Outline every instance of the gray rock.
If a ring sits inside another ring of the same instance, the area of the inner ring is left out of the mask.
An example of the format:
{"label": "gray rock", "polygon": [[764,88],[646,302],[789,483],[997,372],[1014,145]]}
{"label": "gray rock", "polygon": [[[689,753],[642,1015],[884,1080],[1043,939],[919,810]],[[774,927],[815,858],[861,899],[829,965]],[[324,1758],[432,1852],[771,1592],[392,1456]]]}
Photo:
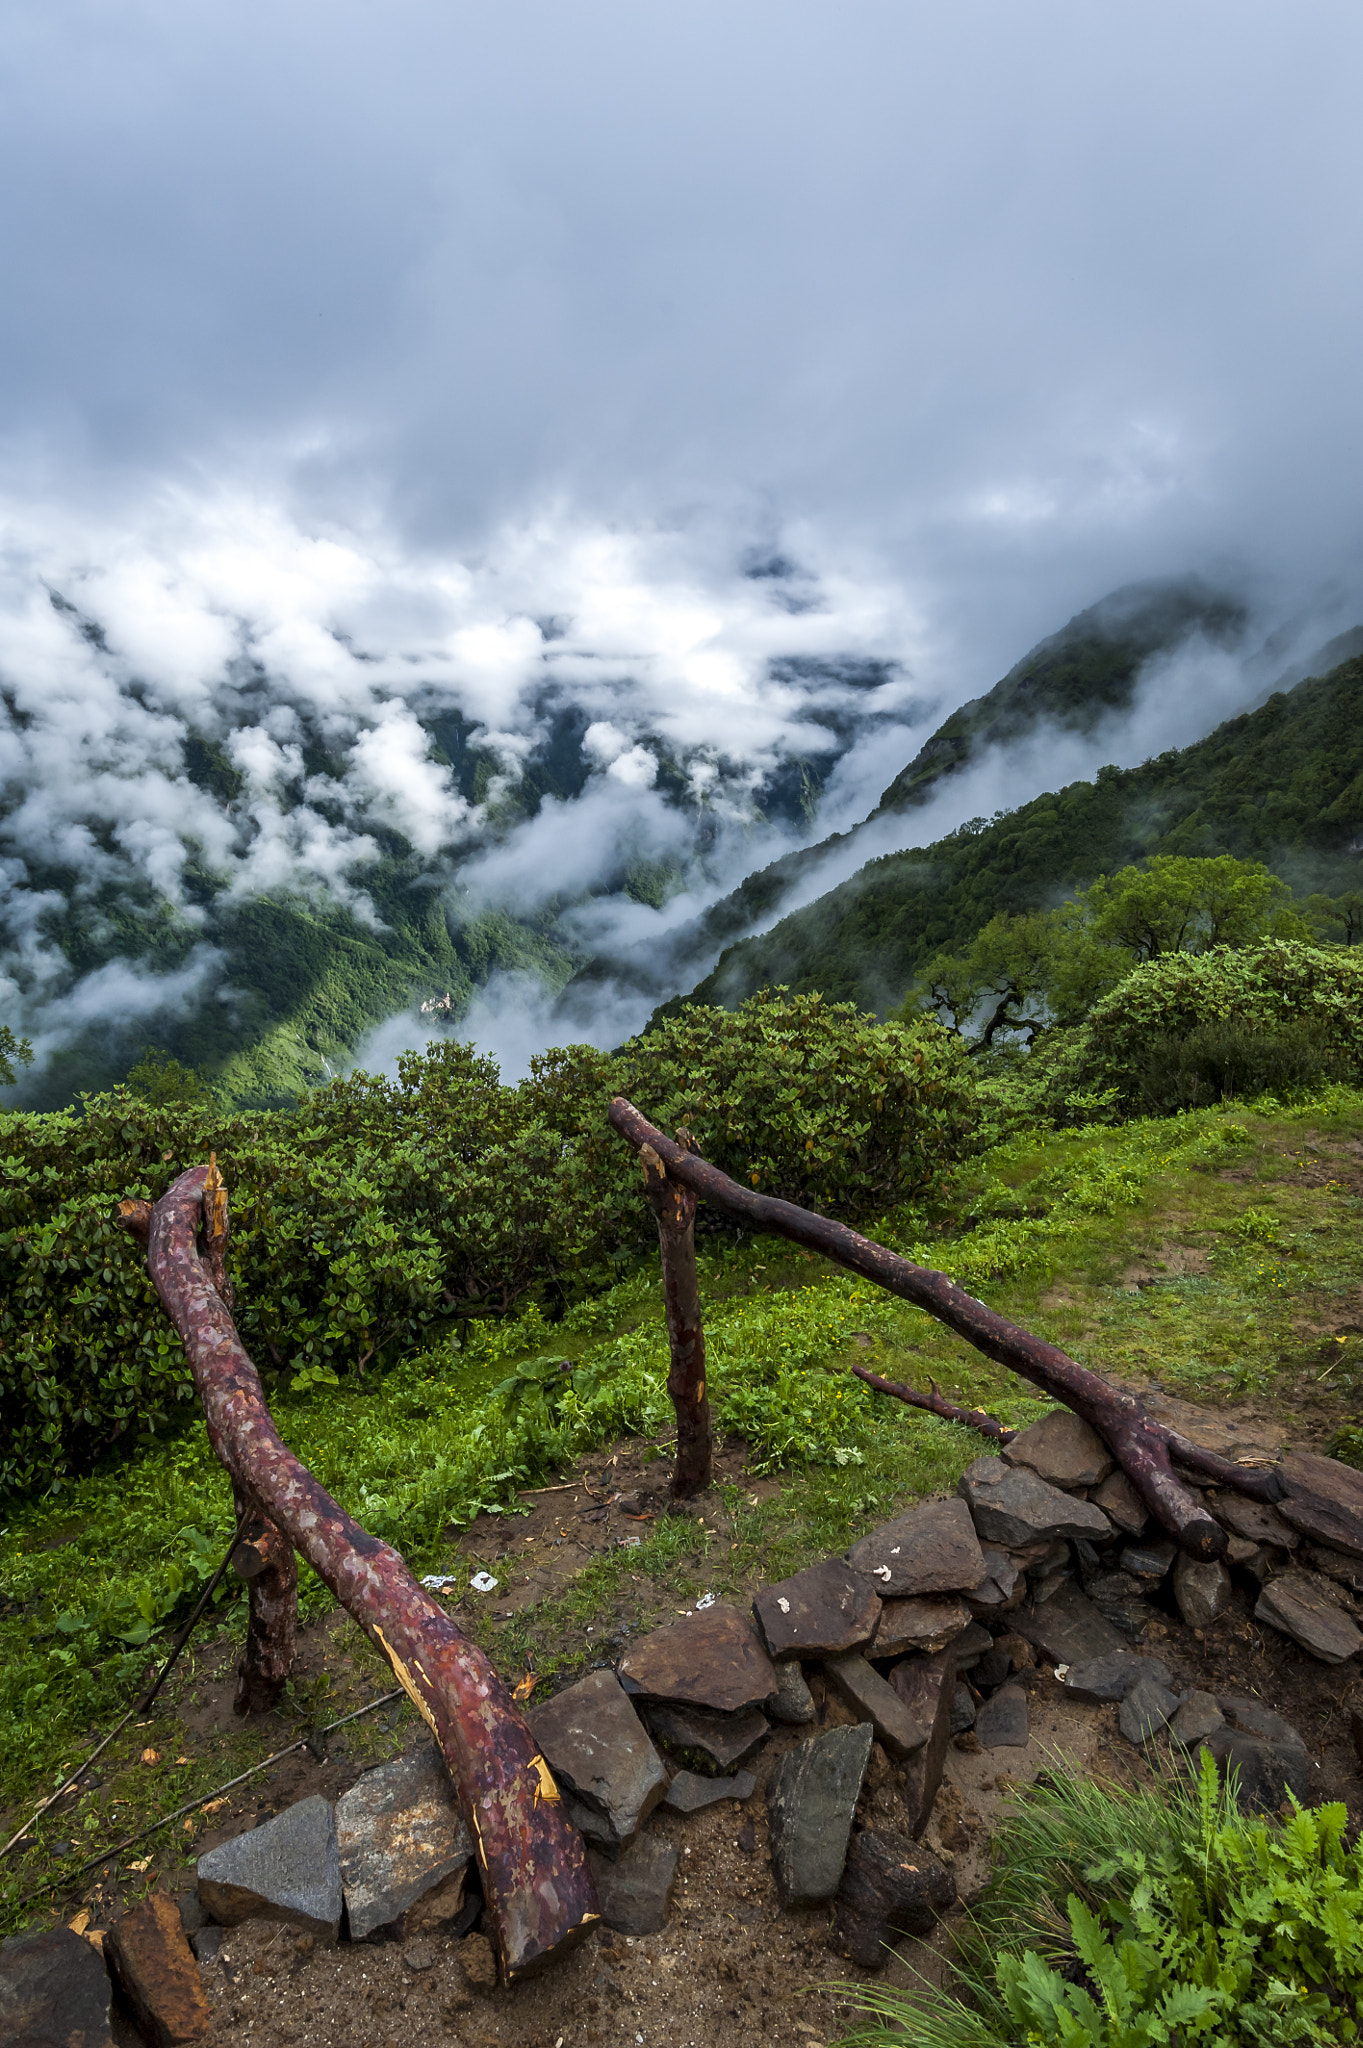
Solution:
{"label": "gray rock", "polygon": [[1229,1568],[1221,1561],[1200,1562],[1180,1551],[1174,1566],[1173,1589],[1182,1618],[1189,1627],[1204,1629],[1209,1627],[1230,1607],[1233,1591]]}
{"label": "gray rock", "polygon": [[776,1584],[762,1588],[753,1600],[753,1610],[773,1659],[839,1654],[863,1646],[874,1635],[881,1610],[880,1596],[872,1581],[841,1559],[829,1559]]}
{"label": "gray rock", "polygon": [[683,1770],[675,1775],[662,1804],[673,1811],[689,1815],[725,1800],[742,1802],[751,1797],[756,1788],[756,1780],[752,1772],[742,1771],[730,1777],[710,1777]]}
{"label": "gray rock", "polygon": [[1121,1701],[1139,1680],[1147,1678],[1161,1685],[1169,1685],[1172,1675],[1168,1667],[1159,1660],[1120,1648],[1097,1658],[1071,1665],[1063,1681],[1067,1692],[1085,1702],[1095,1704]]}
{"label": "gray rock", "polygon": [[1126,1647],[1118,1631],[1071,1581],[1061,1585],[1049,1600],[1020,1608],[1012,1618],[1012,1627],[1037,1647],[1051,1664],[1081,1665]]}
{"label": "gray rock", "polygon": [[848,1553],[849,1562],[873,1583],[881,1597],[963,1592],[979,1584],[985,1575],[985,1563],[968,1508],[959,1499],[927,1502],[859,1541]]}
{"label": "gray rock", "polygon": [[571,1795],[564,1805],[570,1819],[591,1840],[612,1852],[633,1838],[643,1820],[663,1798],[668,1776],[631,1702],[610,1670],[599,1670],[567,1688],[530,1714],[530,1727],[556,1780]]}
{"label": "gray rock", "polygon": [[955,1651],[950,1647],[936,1654],[910,1657],[895,1666],[890,1676],[894,1689],[916,1720],[928,1729],[927,1739],[904,1764],[902,1794],[911,1833],[916,1839],[927,1825],[941,1782],[951,1730],[951,1710],[955,1687]]}
{"label": "gray rock", "polygon": [[1101,1510],[1089,1502],[1072,1497],[1047,1484],[1028,1468],[1008,1466],[1000,1457],[985,1456],[973,1462],[960,1479],[959,1494],[967,1504],[980,1539],[1007,1547],[1024,1545],[1041,1540],[1082,1537],[1101,1542],[1111,1537],[1111,1525]]}
{"label": "gray rock", "polygon": [[1207,1737],[1204,1747],[1212,1754],[1224,1779],[1235,1773],[1238,1802],[1245,1811],[1274,1814],[1283,1804],[1290,1789],[1303,1804],[1319,1798],[1318,1772],[1304,1749],[1291,1744],[1279,1744],[1223,1726]]}
{"label": "gray rock", "polygon": [[1097,1571],[1087,1574],[1083,1581],[1084,1591],[1102,1615],[1126,1634],[1135,1634],[1151,1616],[1146,1596],[1148,1582],[1144,1582],[1123,1571]]}
{"label": "gray rock", "polygon": [[1113,1470],[1114,1459],[1105,1442],[1088,1423],[1068,1409],[1055,1410],[1024,1430],[1002,1449],[1002,1458],[1011,1465],[1028,1467],[1048,1484],[1067,1491],[1096,1486]]}
{"label": "gray rock", "polygon": [[229,1930],[215,1924],[209,1924],[192,1932],[189,1938],[191,1948],[198,1962],[205,1964],[214,1960]]}
{"label": "gray rock", "polygon": [[1130,1544],[1124,1547],[1120,1555],[1121,1568],[1136,1578],[1154,1582],[1162,1581],[1174,1564],[1179,1551],[1172,1541],[1162,1539],[1144,1544]]}
{"label": "gray rock", "polygon": [[1131,1744],[1143,1744],[1168,1724],[1179,1704],[1177,1697],[1168,1687],[1148,1677],[1142,1677],[1128,1690],[1119,1707],[1118,1723],[1120,1732]]}
{"label": "gray rock", "polygon": [[343,1902],[334,1811],[330,1801],[314,1795],[291,1806],[271,1820],[212,1849],[197,1860],[198,1894],[208,1913],[220,1923],[231,1927],[253,1918],[293,1921],[323,1943],[334,1943],[338,1937]]}
{"label": "gray rock", "polygon": [[1252,1735],[1276,1745],[1296,1748],[1306,1754],[1306,1743],[1296,1727],[1261,1701],[1241,1696],[1219,1696],[1216,1703],[1227,1721],[1238,1732]]}
{"label": "gray rock", "polygon": [[971,1623],[952,1645],[955,1659],[955,1667],[958,1674],[972,1670],[992,1646],[993,1639],[988,1629],[978,1623]]}
{"label": "gray rock", "polygon": [[1227,1562],[1233,1565],[1252,1569],[1263,1554],[1263,1547],[1251,1540],[1232,1535],[1228,1538],[1226,1554]]}
{"label": "gray rock", "polygon": [[1224,1717],[1213,1695],[1203,1691],[1194,1691],[1179,1705],[1169,1724],[1172,1737],[1185,1747],[1193,1747],[1224,1725]]}
{"label": "gray rock", "polygon": [[789,1725],[804,1725],[813,1721],[815,1714],[813,1698],[798,1661],[790,1660],[777,1664],[777,1685],[775,1693],[765,1702],[767,1710],[776,1721]]}
{"label": "gray rock", "polygon": [[1127,1535],[1138,1537],[1144,1533],[1149,1521],[1148,1510],[1124,1471],[1116,1470],[1091,1493],[1090,1498],[1107,1516],[1117,1529]]}
{"label": "gray rock", "polygon": [[892,1758],[903,1761],[926,1742],[929,1730],[904,1703],[892,1686],[858,1653],[851,1654],[826,1660],[824,1668],[832,1685],[861,1721],[871,1724],[879,1741]]}
{"label": "gray rock", "polygon": [[1363,1560],[1351,1558],[1340,1552],[1318,1544],[1311,1544],[1305,1547],[1303,1554],[1305,1561],[1310,1567],[1342,1585],[1356,1597],[1363,1596]]}
{"label": "gray rock", "polygon": [[722,1603],[643,1636],[619,1659],[619,1678],[629,1694],[708,1707],[727,1713],[763,1703],[776,1689],[776,1669],[751,1618],[730,1605]]}
{"label": "gray rock", "polygon": [[900,1935],[928,1936],[938,1917],[956,1901],[956,1880],[935,1857],[918,1845],[891,1834],[865,1831],[853,1838],[837,1895],[837,1908],[831,1944],[863,1969],[881,1968],[888,1959],[889,1944]]}
{"label": "gray rock", "polygon": [[974,1726],[977,1712],[974,1699],[968,1687],[963,1684],[957,1684],[952,1695],[950,1710],[950,1731],[952,1735],[964,1732]]}
{"label": "gray rock", "polygon": [[112,1991],[108,1970],[96,1947],[64,1926],[13,1935],[0,1944],[0,2039],[7,2048],[111,2048],[110,2014]]}
{"label": "gray rock", "polygon": [[1272,1578],[1264,1585],[1255,1609],[1255,1618],[1282,1630],[1321,1662],[1331,1665],[1343,1663],[1363,1648],[1363,1634],[1330,1596],[1334,1586],[1315,1574],[1290,1569]]}
{"label": "gray rock", "polygon": [[986,1574],[979,1584],[963,1595],[967,1607],[977,1619],[988,1620],[1003,1616],[1026,1597],[1026,1582],[1023,1568],[1007,1550],[995,1545],[984,1544],[982,1550],[986,1565]]}
{"label": "gray rock", "polygon": [[700,1708],[681,1706],[670,1703],[652,1703],[643,1709],[652,1735],[695,1760],[699,1768],[725,1774],[750,1759],[770,1734],[770,1725],[762,1712],[754,1707],[732,1714],[717,1714]]}
{"label": "gray rock", "polygon": [[177,1901],[182,1926],[187,1937],[207,1924],[207,1915],[196,1891],[191,1890],[180,1895]]}
{"label": "gray rock", "polygon": [[782,1899],[788,1904],[831,1897],[841,1881],[853,1818],[875,1735],[869,1722],[853,1727],[837,1728],[803,1742],[782,1759],[768,1784],[767,1799],[774,1874]]}
{"label": "gray rock", "polygon": [[1256,1544],[1269,1544],[1277,1548],[1290,1549],[1300,1544],[1301,1537],[1273,1505],[1259,1501],[1231,1490],[1215,1491],[1208,1497],[1208,1505],[1215,1516],[1233,1535]]}
{"label": "gray rock", "polygon": [[935,1651],[943,1648],[964,1632],[970,1621],[970,1611],[960,1598],[952,1595],[927,1595],[888,1599],[884,1604],[875,1635],[865,1654],[876,1659],[899,1657],[918,1651]]}
{"label": "gray rock", "polygon": [[1019,1684],[1005,1684],[978,1711],[975,1723],[975,1732],[982,1746],[987,1748],[1008,1747],[1026,1748],[1029,1736],[1027,1695]]}
{"label": "gray rock", "polygon": [[601,1917],[607,1926],[631,1936],[658,1932],[665,1926],[680,1851],[652,1833],[634,1837],[614,1860],[590,1849],[588,1858],[596,1888]]}
{"label": "gray rock", "polygon": [[995,1643],[981,1659],[975,1669],[974,1676],[977,1687],[982,1690],[990,1690],[999,1686],[1011,1675],[1013,1667],[1008,1652]]}
{"label": "gray rock", "polygon": [[336,1804],[336,1829],[341,1879],[351,1940],[361,1940],[380,1932],[398,1939],[458,1915],[473,1845],[441,1758],[432,1745],[428,1744],[408,1755],[365,1773]]}
{"label": "gray rock", "polygon": [[1363,1558],[1363,1473],[1325,1457],[1301,1454],[1284,1458],[1278,1472],[1286,1493],[1278,1505],[1279,1515],[1301,1534],[1352,1557]]}

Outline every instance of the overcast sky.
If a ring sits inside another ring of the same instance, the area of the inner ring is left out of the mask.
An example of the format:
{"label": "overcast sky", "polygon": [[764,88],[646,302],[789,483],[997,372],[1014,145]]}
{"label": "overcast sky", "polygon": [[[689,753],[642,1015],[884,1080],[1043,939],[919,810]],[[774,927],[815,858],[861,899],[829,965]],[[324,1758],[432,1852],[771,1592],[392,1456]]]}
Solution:
{"label": "overcast sky", "polygon": [[[210,823],[239,887],[335,886],[376,819],[442,844],[468,820],[425,750],[411,687],[439,687],[498,739],[510,772],[532,739],[546,654],[532,620],[551,613],[568,637],[553,654],[589,709],[599,768],[558,835],[575,886],[588,886],[623,831],[667,855],[677,822],[653,790],[648,731],[730,752],[747,775],[800,746],[800,707],[767,668],[781,653],[854,654],[897,676],[899,718],[839,768],[820,829],[860,816],[947,705],[988,688],[1034,641],[1120,583],[1193,570],[1239,585],[1297,653],[1363,617],[1363,275],[1358,137],[1363,21],[1357,1],[871,0],[629,0],[367,0],[0,0],[0,679],[25,708],[0,731],[8,854],[0,846],[0,987],[63,988],[33,863],[108,857],[175,894],[193,811],[180,745],[229,709],[228,656],[248,650],[273,678],[275,709],[231,738],[252,802]],[[324,718],[345,749],[353,818],[330,837],[270,795],[297,747],[291,704]],[[545,872],[537,827],[486,857],[479,887]],[[1235,707],[1236,674],[1185,690],[1168,738]],[[755,585],[740,573],[755,551],[784,551],[805,581]],[[53,587],[85,605],[109,636],[96,651],[47,602]]]}
{"label": "overcast sky", "polygon": [[1363,19],[1356,4],[941,0],[688,0],[688,5],[438,0],[164,0],[8,0],[0,113],[0,445],[10,500],[25,490],[121,514],[172,480],[198,494],[243,485],[285,498],[303,525],[383,526],[413,547],[476,549],[493,529],[554,505],[588,521],[677,522],[717,512],[771,532],[805,521],[881,562],[929,607],[936,631],[986,680],[1061,616],[1133,574],[1234,560],[1302,592],[1353,575],[1360,530],[1360,187],[1357,146]]}

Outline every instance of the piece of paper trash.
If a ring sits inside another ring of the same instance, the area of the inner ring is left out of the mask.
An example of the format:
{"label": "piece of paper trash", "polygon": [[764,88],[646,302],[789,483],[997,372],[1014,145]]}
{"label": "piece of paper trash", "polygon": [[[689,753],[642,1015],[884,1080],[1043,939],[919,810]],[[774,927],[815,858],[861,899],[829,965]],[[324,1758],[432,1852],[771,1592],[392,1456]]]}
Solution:
{"label": "piece of paper trash", "polygon": [[1054,1675],[1057,1680],[1063,1681],[1067,1676],[1070,1670],[1070,1664],[1066,1663],[1062,1663],[1054,1667]]}
{"label": "piece of paper trash", "polygon": [[499,1583],[498,1579],[488,1571],[480,1571],[470,1576],[470,1586],[475,1590],[482,1593],[488,1593],[496,1589]]}
{"label": "piece of paper trash", "polygon": [[790,1611],[790,1603],[788,1599],[783,1596],[778,1596],[777,1604],[780,1610],[783,1615],[788,1615]]}
{"label": "piece of paper trash", "polygon": [[892,1571],[890,1567],[884,1565],[873,1568],[874,1575],[881,1577],[883,1580],[888,1581],[892,1578]]}
{"label": "piece of paper trash", "polygon": [[696,1603],[696,1611],[703,1611],[711,1607],[716,1603],[718,1596],[713,1592],[708,1592],[699,1598]]}
{"label": "piece of paper trash", "polygon": [[424,1588],[437,1592],[443,1592],[457,1586],[459,1582],[456,1576],[435,1574],[422,1577],[420,1583]]}

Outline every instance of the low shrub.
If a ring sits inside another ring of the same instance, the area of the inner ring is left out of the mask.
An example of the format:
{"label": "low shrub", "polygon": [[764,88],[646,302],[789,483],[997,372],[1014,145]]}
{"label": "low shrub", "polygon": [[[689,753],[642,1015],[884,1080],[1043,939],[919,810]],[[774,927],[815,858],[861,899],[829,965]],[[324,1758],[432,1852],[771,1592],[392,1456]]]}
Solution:
{"label": "low shrub", "polygon": [[1251,1099],[1267,1093],[1288,1100],[1331,1083],[1347,1084],[1356,1075],[1356,1065],[1332,1042],[1318,1020],[1292,1019],[1270,1028],[1235,1016],[1198,1024],[1181,1037],[1162,1033],[1150,1045],[1144,1064],[1131,1075],[1127,1088],[1143,1115],[1164,1116],[1234,1098]]}
{"label": "low shrub", "polygon": [[843,2047],[885,2048],[906,2038],[928,2048],[1153,2048],[1203,2041],[1210,2048],[1278,2048],[1278,2044],[1333,2044],[1357,2039],[1363,2008],[1363,1857],[1346,1843],[1349,1814],[1342,1803],[1296,1809],[1286,1823],[1241,1816],[1205,1750],[1197,1774],[1137,1793],[1086,1780],[1060,1767],[1025,1793],[993,1842],[994,1876],[974,1915],[955,1990],[853,1991],[876,2020],[847,2037]]}
{"label": "low shrub", "polygon": [[383,1367],[426,1346],[451,1322],[504,1313],[531,1299],[552,1313],[615,1282],[624,1263],[655,1241],[635,1158],[605,1122],[610,1095],[621,1087],[670,1129],[686,1120],[708,1154],[749,1184],[856,1217],[921,1188],[958,1156],[972,1128],[973,1092],[962,1056],[936,1025],[881,1026],[850,1008],[766,991],[738,1013],[693,1009],[612,1057],[582,1046],[545,1056],[519,1088],[502,1085],[494,1062],[451,1040],[401,1058],[395,1081],[357,1074],[317,1092],[293,1111],[227,1115],[204,1101],[143,1098],[126,1089],[84,1099],[80,1112],[0,1114],[0,1492],[22,1490],[88,1466],[104,1448],[160,1429],[192,1396],[181,1348],[151,1288],[142,1254],[113,1221],[121,1196],[158,1197],[181,1171],[216,1150],[230,1189],[238,1327],[257,1365],[300,1389]]}

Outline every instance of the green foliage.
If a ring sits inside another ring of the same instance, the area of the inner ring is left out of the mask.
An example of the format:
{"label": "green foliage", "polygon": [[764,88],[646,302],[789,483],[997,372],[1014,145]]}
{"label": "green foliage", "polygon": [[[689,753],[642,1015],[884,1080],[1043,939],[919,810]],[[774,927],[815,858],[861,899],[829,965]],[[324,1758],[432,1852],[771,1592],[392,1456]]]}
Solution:
{"label": "green foliage", "polygon": [[1357,857],[1348,850],[1363,831],[1363,659],[1353,659],[1225,724],[1205,740],[1132,769],[1103,768],[1092,782],[1075,783],[991,818],[973,820],[933,845],[884,856],[760,935],[729,947],[689,1000],[734,1004],[771,981],[872,1007],[883,1007],[886,990],[906,990],[936,953],[960,954],[993,917],[1044,909],[1061,896],[1152,855],[1263,861],[1300,891],[1343,892],[1356,888]]}
{"label": "green foliage", "polygon": [[[1363,2012],[1363,1861],[1345,1842],[1349,1816],[1342,1804],[1295,1810],[1286,1824],[1242,1817],[1205,1751],[1196,1778],[1133,1794],[1058,1770],[1027,1793],[993,1842],[995,1877],[977,1911],[961,1974],[967,2002],[952,1993],[881,1994],[869,2008],[903,2024],[926,2048],[1163,2048],[1163,2044],[1205,2042],[1208,2048],[1353,2041]],[[889,2045],[889,2028],[858,2030],[852,2041]]]}
{"label": "green foliage", "polygon": [[1152,1039],[1144,1063],[1131,1076],[1130,1093],[1144,1114],[1162,1116],[1232,1098],[1253,1099],[1267,1093],[1285,1100],[1354,1076],[1356,1065],[1331,1043],[1323,1028],[1313,1020],[1288,1020],[1271,1028],[1233,1017],[1198,1024],[1181,1036],[1164,1033]]}
{"label": "green foliage", "polygon": [[212,1099],[213,1092],[209,1083],[192,1068],[185,1066],[164,1051],[149,1045],[144,1048],[142,1058],[129,1069],[124,1086],[139,1100],[155,1106],[208,1104]]}
{"label": "green foliage", "polygon": [[619,1091],[668,1134],[685,1125],[703,1155],[735,1179],[768,1194],[854,1218],[868,1216],[931,1185],[967,1145],[976,1119],[973,1079],[959,1047],[932,1019],[881,1024],[853,1008],[779,990],[762,990],[734,1012],[708,1007],[689,1007],[610,1057],[577,1046],[535,1058],[528,1096],[548,1122],[577,1136],[577,1163],[591,1183],[583,1198],[624,1206],[623,1184],[634,1183],[638,1169],[602,1117],[602,1101]]}
{"label": "green foliage", "polygon": [[1218,946],[1239,947],[1268,932],[1287,937],[1308,937],[1305,925],[1287,908],[1288,888],[1260,863],[1223,856],[1212,859],[1160,856],[1104,877],[1055,910],[993,917],[962,954],[940,953],[929,962],[900,1014],[922,1008],[942,1019],[959,1036],[969,1027],[980,1029],[972,1050],[992,1048],[999,1033],[1025,1033],[1030,1044],[1049,1025],[1074,1026],[1138,964],[1173,953],[1199,954]]}
{"label": "green foliage", "polygon": [[12,1085],[16,1078],[14,1062],[26,1066],[31,1064],[33,1056],[31,1046],[27,1040],[18,1038],[8,1026],[0,1025],[0,1085]]}
{"label": "green foliage", "polygon": [[182,1170],[216,1150],[231,1193],[238,1328],[259,1366],[304,1393],[426,1347],[446,1324],[509,1311],[531,1296],[555,1308],[610,1285],[621,1258],[650,1243],[652,1227],[632,1152],[605,1122],[610,1094],[623,1085],[672,1126],[688,1119],[702,1146],[754,1184],[856,1215],[914,1193],[958,1156],[972,1125],[972,1089],[959,1049],[933,1024],[881,1026],[848,1010],[764,993],[739,1016],[699,1010],[614,1060],[582,1046],[545,1057],[519,1089],[502,1086],[494,1063],[453,1040],[401,1058],[396,1082],[358,1074],[317,1092],[293,1111],[229,1117],[203,1103],[141,1099],[126,1089],[86,1100],[83,1114],[0,1116],[0,1490],[22,1489],[81,1468],[113,1442],[155,1433],[192,1397],[180,1348],[154,1296],[139,1248],[115,1226],[114,1207],[125,1194],[156,1199]]}
{"label": "green foliage", "polygon": [[1238,950],[1220,947],[1199,956],[1173,954],[1146,964],[1094,1007],[1084,1031],[1084,1055],[1091,1064],[1097,1086],[1117,1087],[1134,1104],[1151,1085],[1151,1055],[1159,1041],[1177,1041],[1190,1083],[1201,1061],[1209,1088],[1219,1078],[1234,1084],[1221,1092],[1245,1092],[1258,1072],[1281,1072],[1286,1086],[1332,1077],[1337,1067],[1349,1074],[1363,1072],[1363,960],[1348,949],[1324,949],[1289,940],[1270,940]]}

